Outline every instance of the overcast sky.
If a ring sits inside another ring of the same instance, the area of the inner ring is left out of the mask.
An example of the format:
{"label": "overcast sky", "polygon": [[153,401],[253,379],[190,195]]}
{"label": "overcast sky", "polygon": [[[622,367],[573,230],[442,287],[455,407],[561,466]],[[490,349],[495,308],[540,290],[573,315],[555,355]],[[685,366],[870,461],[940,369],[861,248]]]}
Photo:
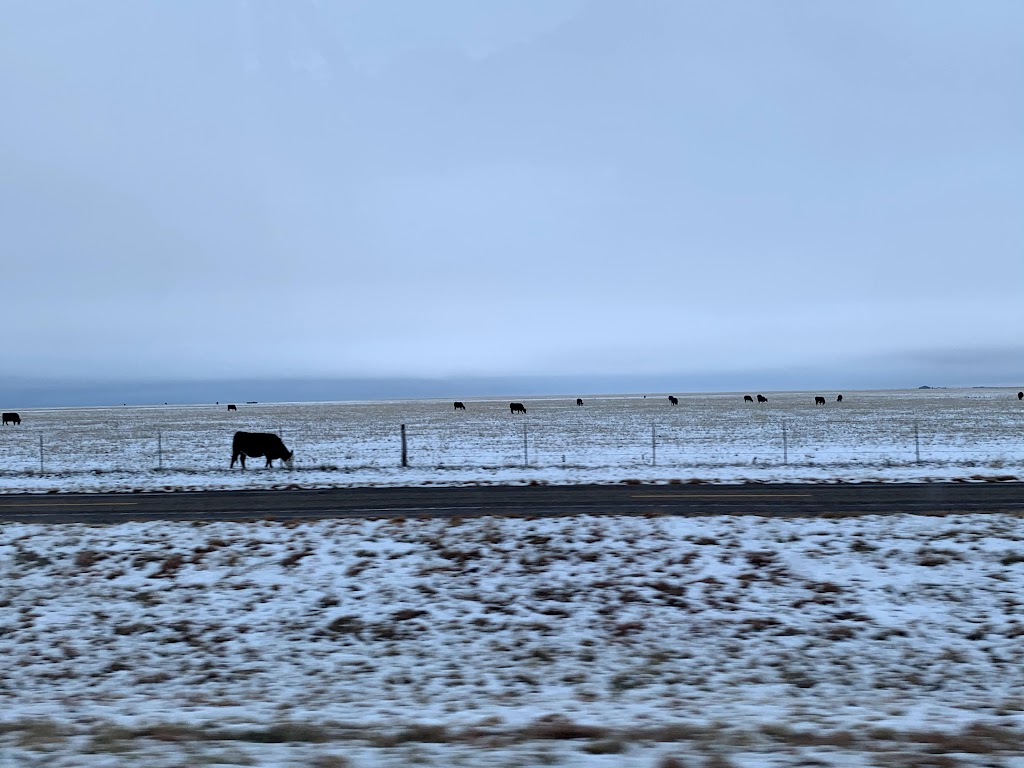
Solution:
{"label": "overcast sky", "polygon": [[[1024,4],[1016,0],[860,0],[853,2],[734,0],[402,0],[41,0],[3,3],[0,42],[0,251],[2,257],[0,401],[44,384],[358,378],[459,381],[521,378],[646,389],[741,389],[947,385],[1024,385]],[[276,398],[296,399],[285,384]]]}

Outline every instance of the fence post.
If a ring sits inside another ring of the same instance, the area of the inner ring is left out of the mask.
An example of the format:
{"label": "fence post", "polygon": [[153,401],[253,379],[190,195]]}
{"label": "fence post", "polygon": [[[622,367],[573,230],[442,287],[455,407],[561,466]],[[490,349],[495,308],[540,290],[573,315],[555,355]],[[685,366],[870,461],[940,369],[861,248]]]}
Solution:
{"label": "fence post", "polygon": [[652,441],[652,467],[656,466],[656,429],[655,424],[652,423],[651,437]]}
{"label": "fence post", "polygon": [[158,468],[162,470],[162,433],[158,429]]}
{"label": "fence post", "polygon": [[528,438],[527,425],[525,419],[523,424],[523,428],[524,436],[523,434],[524,457],[524,467],[528,467],[529,463],[528,458]]}
{"label": "fence post", "polygon": [[784,457],[784,465],[788,465],[788,447],[787,434],[786,423],[783,419],[782,426],[783,439]]}
{"label": "fence post", "polygon": [[401,428],[401,467],[407,467],[408,465],[407,442],[406,425],[402,423]]}
{"label": "fence post", "polygon": [[914,429],[915,441],[915,449],[916,463],[920,464],[920,452],[919,429],[919,423],[915,421]]}
{"label": "fence post", "polygon": [[40,471],[40,475],[44,474],[44,462],[43,441],[43,437],[40,433],[39,439]]}

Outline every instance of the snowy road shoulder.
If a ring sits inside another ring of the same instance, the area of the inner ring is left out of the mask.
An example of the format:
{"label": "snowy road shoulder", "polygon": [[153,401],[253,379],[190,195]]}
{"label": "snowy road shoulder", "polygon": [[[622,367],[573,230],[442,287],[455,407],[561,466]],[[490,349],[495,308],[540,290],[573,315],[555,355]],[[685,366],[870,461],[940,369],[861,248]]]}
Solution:
{"label": "snowy road shoulder", "polygon": [[[8,524],[0,527],[1,748],[32,759],[117,732],[116,749],[146,751],[149,765],[173,764],[182,743],[247,752],[297,723],[311,729],[274,748],[297,765],[314,753],[344,757],[357,765],[394,764],[395,750],[418,748],[427,764],[442,764],[463,752],[469,764],[514,764],[515,756],[545,743],[563,764],[588,764],[605,746],[620,765],[648,765],[680,750],[681,732],[690,751],[725,750],[739,766],[753,753],[805,754],[810,745],[852,757],[919,738],[954,740],[972,732],[991,754],[1009,755],[1007,744],[1024,732],[1024,678],[1018,656],[1024,629],[1020,598],[1024,584],[1024,529],[1018,516],[998,515],[808,520],[752,518],[584,517],[549,519],[327,521],[312,523],[127,524],[105,527]],[[577,738],[541,739],[542,729],[582,730]],[[49,765],[104,765],[98,756],[93,763],[50,760]]]}

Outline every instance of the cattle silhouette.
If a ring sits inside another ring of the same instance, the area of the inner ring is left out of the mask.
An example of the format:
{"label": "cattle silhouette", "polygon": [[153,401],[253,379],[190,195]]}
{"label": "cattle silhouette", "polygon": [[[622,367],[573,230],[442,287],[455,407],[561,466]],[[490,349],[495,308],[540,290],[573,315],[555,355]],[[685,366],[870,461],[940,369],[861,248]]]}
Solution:
{"label": "cattle silhouette", "polygon": [[678,405],[678,398],[672,395],[669,395],[668,398],[669,402],[673,405]]}
{"label": "cattle silhouette", "polygon": [[764,403],[768,401],[768,399],[759,393],[756,397],[758,403]]}
{"label": "cattle silhouette", "polygon": [[237,406],[234,404],[228,404],[227,407],[227,411],[237,411]]}
{"label": "cattle silhouette", "polygon": [[816,396],[815,399],[815,405],[825,405],[826,403],[826,399],[822,396]]}
{"label": "cattle silhouette", "polygon": [[454,404],[454,410],[466,410],[464,403],[460,401],[455,401]]}
{"label": "cattle silhouette", "polygon": [[839,403],[843,402],[843,395],[841,394],[839,394],[836,399],[836,402],[840,402]]}
{"label": "cattle silhouette", "polygon": [[1018,400],[1024,400],[1024,391],[1019,391],[1017,394]]}
{"label": "cattle silhouette", "polygon": [[516,402],[512,402],[510,405],[510,410],[511,414],[521,413],[526,414],[525,406],[521,403]]}
{"label": "cattle silhouette", "polygon": [[271,468],[273,459],[281,459],[287,466],[291,467],[293,460],[293,451],[289,451],[279,436],[271,433],[253,433],[240,431],[235,433],[233,440],[231,465],[232,469],[236,460],[240,460],[241,467],[244,471],[246,458],[266,457],[267,462],[266,466]]}
{"label": "cattle silhouette", "polygon": [[576,404],[577,406],[581,406],[583,405],[583,401],[581,398],[577,398],[576,400]]}
{"label": "cattle silhouette", "polygon": [[745,395],[743,399],[744,399],[744,402],[753,402],[753,398],[749,395]]}
{"label": "cattle silhouette", "polygon": [[20,425],[21,421],[20,415],[15,412],[2,412],[2,425],[5,426],[9,423],[12,423],[16,425]]}

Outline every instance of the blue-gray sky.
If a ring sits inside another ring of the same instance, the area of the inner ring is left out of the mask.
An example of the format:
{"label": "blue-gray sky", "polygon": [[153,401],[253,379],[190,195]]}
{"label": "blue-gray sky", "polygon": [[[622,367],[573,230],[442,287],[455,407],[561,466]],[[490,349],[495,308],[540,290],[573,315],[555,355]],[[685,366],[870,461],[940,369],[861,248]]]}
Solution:
{"label": "blue-gray sky", "polygon": [[814,387],[1024,384],[1024,4],[1015,0],[951,1],[690,0],[175,0],[3,2],[0,34],[0,234],[4,379],[23,387],[89,382],[344,379],[475,381],[509,379],[616,381],[633,390],[676,380],[679,389]]}

